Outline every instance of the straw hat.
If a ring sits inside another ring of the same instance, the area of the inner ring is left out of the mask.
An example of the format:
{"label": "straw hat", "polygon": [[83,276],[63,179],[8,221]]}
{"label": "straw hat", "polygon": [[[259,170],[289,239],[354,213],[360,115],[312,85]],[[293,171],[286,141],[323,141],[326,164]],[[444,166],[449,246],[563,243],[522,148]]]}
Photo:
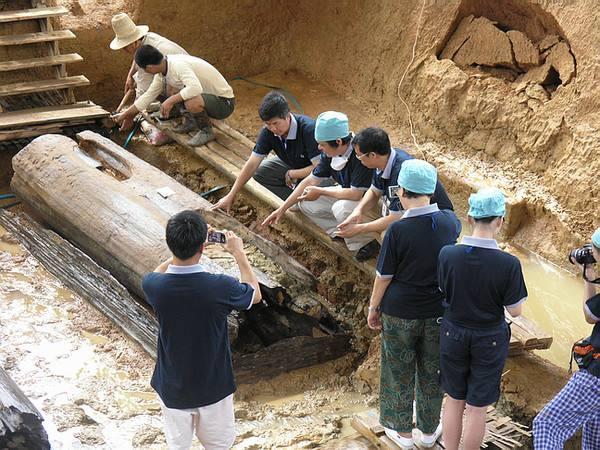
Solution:
{"label": "straw hat", "polygon": [[120,13],[112,17],[111,21],[113,29],[115,33],[115,37],[110,44],[110,48],[114,50],[121,49],[143,37],[148,33],[149,27],[145,25],[136,26],[130,17],[125,13]]}

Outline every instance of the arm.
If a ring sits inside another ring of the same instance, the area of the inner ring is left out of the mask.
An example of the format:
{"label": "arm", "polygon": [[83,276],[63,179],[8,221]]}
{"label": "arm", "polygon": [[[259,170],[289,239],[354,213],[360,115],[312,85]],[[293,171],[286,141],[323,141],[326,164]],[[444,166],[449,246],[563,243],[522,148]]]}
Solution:
{"label": "arm", "polygon": [[[587,305],[588,300],[593,297],[597,294],[597,285],[584,280],[583,308],[585,321],[590,324],[594,324],[598,322],[598,317],[594,316]],[[588,279],[594,280],[597,276],[594,269],[593,265],[586,265],[586,275]]]}
{"label": "arm", "polygon": [[[335,190],[318,187],[315,187],[311,189],[318,189],[319,195],[329,196],[338,200],[346,200],[359,201],[364,195],[365,191],[359,189],[345,188]],[[300,200],[309,199],[305,197],[301,197]]]}
{"label": "arm", "polygon": [[247,160],[235,181],[229,193],[218,201],[213,207],[213,209],[224,209],[228,214],[230,211],[236,196],[238,193],[253,175],[261,163],[263,158],[253,153],[248,160]]}
{"label": "arm", "polygon": [[132,64],[129,71],[128,72],[125,85],[124,92],[125,93],[129,90],[134,88],[135,81],[134,81],[133,77],[137,71],[137,65],[134,58],[132,62],[132,63]]}
{"label": "arm", "polygon": [[343,228],[341,223],[338,227],[339,231],[337,235],[344,238],[366,233],[380,233],[385,231],[393,223],[401,219],[402,219],[402,214],[390,214],[388,215],[369,222],[359,223],[351,223],[345,224]]}
{"label": "arm", "polygon": [[168,267],[172,262],[173,261],[172,257],[171,257],[159,265],[154,271],[154,272],[165,273]]}
{"label": "arm", "polygon": [[182,96],[180,92],[177,93],[168,97],[161,105],[160,110],[162,118],[168,118],[171,110],[176,104],[184,101]]}
{"label": "arm", "polygon": [[[338,227],[339,232],[338,234],[343,237],[350,237],[355,234],[345,236],[347,235],[341,233],[351,232],[357,225],[361,223],[364,212],[372,209],[376,204],[381,194],[378,192],[370,188],[365,194],[353,211]],[[360,226],[357,232],[363,232]]]}
{"label": "arm", "polygon": [[522,314],[522,303],[517,304],[519,305],[513,306],[507,306],[506,308],[509,313],[512,317],[516,317]]}
{"label": "arm", "polygon": [[318,164],[318,160],[317,160],[310,165],[304,168],[300,169],[292,169],[288,170],[287,174],[290,179],[294,180],[303,179],[310,175],[312,171],[317,164]]}
{"label": "arm", "polygon": [[374,281],[373,288],[369,303],[368,326],[372,329],[381,329],[381,324],[380,317],[381,319],[380,305],[385,292],[392,280],[392,278],[383,278],[379,276],[376,276]]}
{"label": "arm", "polygon": [[261,224],[263,226],[279,223],[285,211],[298,202],[306,189],[310,189],[312,186],[316,186],[320,181],[319,179],[313,176],[308,176],[300,182],[300,183],[281,206],[272,212]]}
{"label": "arm", "polygon": [[171,70],[175,70],[176,76],[182,83],[185,87],[180,92],[181,98],[185,101],[200,95],[203,93],[203,88],[196,74],[190,65],[187,64],[179,60],[177,64],[171,63]]}
{"label": "arm", "polygon": [[225,250],[229,252],[235,259],[240,272],[240,281],[251,285],[254,289],[253,304],[259,303],[262,299],[259,283],[251,267],[243,248],[243,240],[230,231],[226,231],[226,242],[224,245]]}

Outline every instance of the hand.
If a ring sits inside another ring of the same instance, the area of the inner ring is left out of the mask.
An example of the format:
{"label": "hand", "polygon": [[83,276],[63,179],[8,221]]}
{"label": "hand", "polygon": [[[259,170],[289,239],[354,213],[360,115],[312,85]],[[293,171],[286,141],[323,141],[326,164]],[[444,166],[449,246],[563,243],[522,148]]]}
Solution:
{"label": "hand", "polygon": [[285,182],[286,186],[292,189],[294,189],[296,181],[296,179],[292,178],[290,175],[290,170],[287,170],[285,174]]}
{"label": "hand", "polygon": [[136,84],[134,79],[132,78],[134,77],[128,77],[125,84],[124,89],[124,94],[127,94],[127,92],[133,89],[135,89]]}
{"label": "hand", "polygon": [[363,232],[364,224],[360,223],[348,223],[342,229],[342,224],[339,225],[337,230],[336,235],[343,238],[349,238],[354,236]]}
{"label": "hand", "polygon": [[236,235],[231,231],[225,231],[226,243],[222,245],[226,251],[234,256],[244,255],[244,251],[243,242],[241,238]]}
{"label": "hand", "polygon": [[227,194],[222,198],[215,204],[213,205],[212,210],[219,209],[224,210],[228,215],[230,212],[234,201],[234,197],[230,195],[232,194]]}
{"label": "hand", "polygon": [[316,186],[307,186],[297,200],[302,201],[312,201],[316,200],[322,195],[322,191],[320,187]]}
{"label": "hand", "polygon": [[171,111],[174,105],[174,102],[170,100],[172,99],[170,97],[163,102],[161,103],[160,110],[161,117],[167,119],[169,118],[170,111]]}
{"label": "hand", "polygon": [[583,267],[581,264],[582,270],[583,270],[585,270],[585,277],[586,275],[587,280],[595,280],[598,276],[596,271],[595,264],[589,264],[585,266],[585,269],[583,269]]}
{"label": "hand", "polygon": [[362,222],[362,212],[358,211],[355,209],[345,220],[338,225],[338,229],[342,230],[347,226],[351,224],[357,224]]}
{"label": "hand", "polygon": [[368,315],[367,321],[368,325],[369,328],[375,330],[381,330],[382,327],[381,322],[381,312],[378,310],[374,309],[370,309]]}
{"label": "hand", "polygon": [[134,118],[129,115],[124,112],[122,113],[116,114],[111,116],[111,119],[116,123],[121,125],[119,129],[121,131],[126,131],[132,128],[134,123],[133,119]]}
{"label": "hand", "polygon": [[272,212],[262,223],[261,226],[273,225],[278,224],[283,216],[284,212],[284,211],[279,208],[278,208]]}

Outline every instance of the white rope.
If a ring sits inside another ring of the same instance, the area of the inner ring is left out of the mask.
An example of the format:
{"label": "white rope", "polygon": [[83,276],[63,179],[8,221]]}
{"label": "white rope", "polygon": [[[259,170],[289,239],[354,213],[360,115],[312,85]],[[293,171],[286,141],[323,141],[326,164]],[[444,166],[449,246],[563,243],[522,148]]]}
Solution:
{"label": "white rope", "polygon": [[414,125],[412,120],[411,113],[409,106],[400,93],[400,89],[410,68],[414,62],[416,54],[416,48],[418,40],[420,34],[421,22],[426,0],[423,0],[419,16],[418,21],[417,29],[413,46],[412,51],[412,55],[411,59],[406,68],[402,76],[397,88],[397,95],[398,97],[405,107],[408,115],[408,119],[410,127],[410,133],[416,148],[421,152],[423,159],[427,159],[425,153],[418,142],[414,130]]}

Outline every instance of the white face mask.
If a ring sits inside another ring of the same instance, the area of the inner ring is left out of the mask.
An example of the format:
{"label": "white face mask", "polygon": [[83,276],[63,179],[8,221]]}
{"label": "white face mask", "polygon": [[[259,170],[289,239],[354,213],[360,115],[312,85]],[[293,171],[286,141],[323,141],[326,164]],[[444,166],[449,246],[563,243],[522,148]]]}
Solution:
{"label": "white face mask", "polygon": [[337,171],[339,171],[343,169],[347,163],[348,162],[348,158],[343,156],[337,156],[332,158],[331,163],[331,168]]}

